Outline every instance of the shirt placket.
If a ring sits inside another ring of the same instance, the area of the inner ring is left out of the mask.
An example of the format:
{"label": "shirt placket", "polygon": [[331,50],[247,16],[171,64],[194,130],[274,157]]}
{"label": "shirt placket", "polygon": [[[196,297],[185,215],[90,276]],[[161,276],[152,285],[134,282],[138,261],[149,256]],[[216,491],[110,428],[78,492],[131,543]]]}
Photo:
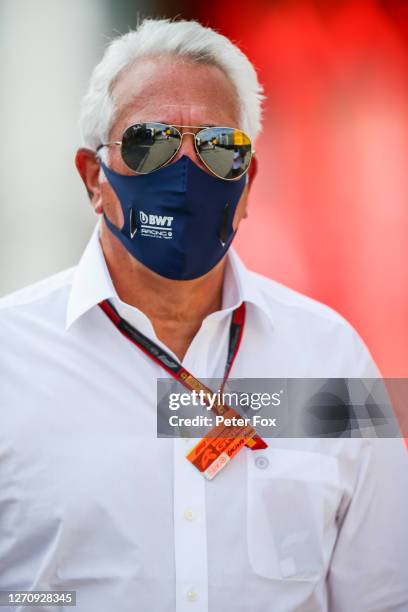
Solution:
{"label": "shirt placket", "polygon": [[[195,444],[198,440],[177,437],[174,441],[174,530],[175,552],[176,582],[176,612],[208,612],[208,567],[207,544],[206,489],[206,480],[186,458],[186,454]],[[229,324],[229,318],[225,321],[219,322],[215,325],[204,325],[190,347],[183,364],[193,375],[199,375],[201,379],[215,375],[220,376],[224,365],[212,363],[212,371],[207,371],[209,353],[214,354],[214,343],[220,339],[220,326]]]}
{"label": "shirt placket", "polygon": [[208,612],[208,579],[205,492],[205,480],[197,471],[186,458],[186,454],[195,442],[191,439],[174,439],[174,531],[175,553],[176,583],[176,612]]}

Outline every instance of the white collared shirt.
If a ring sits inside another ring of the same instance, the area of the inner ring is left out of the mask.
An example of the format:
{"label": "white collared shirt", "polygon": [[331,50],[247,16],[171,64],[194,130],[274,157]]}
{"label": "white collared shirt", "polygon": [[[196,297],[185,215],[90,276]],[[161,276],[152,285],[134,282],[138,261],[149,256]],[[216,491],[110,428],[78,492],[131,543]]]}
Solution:
{"label": "white collared shirt", "polygon": [[[119,300],[108,272],[96,229],[78,266],[0,299],[0,590],[77,590],[77,612],[208,612],[403,612],[408,610],[408,469],[406,452],[399,439],[273,439],[266,450],[242,450],[214,480],[207,482],[184,457],[192,440],[156,438],[156,380],[165,376],[162,369],[119,333],[96,304],[107,297],[130,323],[159,344],[150,320],[139,310]],[[221,310],[207,316],[185,355],[183,365],[200,378],[223,377],[231,311],[244,300],[248,307],[243,340],[231,374],[232,378],[317,377],[374,377],[379,375],[364,344],[347,322],[329,308],[246,269],[233,250],[229,252]]]}

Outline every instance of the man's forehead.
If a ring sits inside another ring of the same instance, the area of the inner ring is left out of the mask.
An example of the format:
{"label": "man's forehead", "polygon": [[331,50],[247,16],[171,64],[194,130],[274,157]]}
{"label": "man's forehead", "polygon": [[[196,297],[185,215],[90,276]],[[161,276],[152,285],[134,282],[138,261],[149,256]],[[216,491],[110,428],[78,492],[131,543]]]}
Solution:
{"label": "man's forehead", "polygon": [[[116,109],[116,117],[121,122],[125,119],[140,121],[154,120],[176,123],[192,121],[199,125],[218,124],[222,121],[236,122],[239,105],[233,85],[220,69],[215,66],[208,66],[189,63],[180,65],[165,58],[163,66],[155,58],[143,64],[137,63],[126,71],[113,86],[113,93]],[[179,75],[185,78],[175,78]]]}
{"label": "man's forehead", "polygon": [[159,100],[151,99],[145,100],[141,102],[140,98],[130,100],[120,107],[120,113],[122,121],[130,120],[136,122],[152,121],[157,122],[202,127],[220,125],[220,121],[225,121],[230,122],[236,120],[233,113],[231,117],[231,110],[212,108],[208,105],[196,103],[192,100],[190,103],[170,104]]}
{"label": "man's forehead", "polygon": [[189,85],[197,85],[200,90],[204,91],[209,87],[233,89],[232,83],[224,71],[217,65],[205,63],[198,63],[191,60],[169,56],[156,56],[154,57],[139,58],[121,72],[114,83],[114,90],[119,91],[124,86],[126,90],[131,86],[133,90],[146,90],[150,86],[154,88],[160,83],[170,85],[172,90]]}

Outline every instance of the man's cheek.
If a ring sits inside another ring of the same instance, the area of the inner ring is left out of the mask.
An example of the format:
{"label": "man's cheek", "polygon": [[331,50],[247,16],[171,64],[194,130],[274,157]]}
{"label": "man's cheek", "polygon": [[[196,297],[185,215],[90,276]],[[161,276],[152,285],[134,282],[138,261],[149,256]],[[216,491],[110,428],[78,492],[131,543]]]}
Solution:
{"label": "man's cheek", "polygon": [[108,217],[117,227],[121,228],[124,223],[124,219],[121,207],[118,199],[115,193],[107,181],[106,180],[100,185],[101,189],[101,195],[102,205],[103,211]]}

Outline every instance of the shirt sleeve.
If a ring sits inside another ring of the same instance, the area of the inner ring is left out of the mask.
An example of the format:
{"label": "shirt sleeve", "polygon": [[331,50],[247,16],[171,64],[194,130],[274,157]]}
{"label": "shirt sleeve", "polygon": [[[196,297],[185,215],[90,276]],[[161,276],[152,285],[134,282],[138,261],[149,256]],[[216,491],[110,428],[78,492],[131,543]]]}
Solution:
{"label": "shirt sleeve", "polygon": [[333,553],[328,577],[329,607],[330,612],[349,612],[354,609],[363,612],[406,612],[408,607],[408,454],[402,440],[398,438],[388,439],[368,439],[362,440],[359,470],[350,503],[339,520],[339,532]]}

